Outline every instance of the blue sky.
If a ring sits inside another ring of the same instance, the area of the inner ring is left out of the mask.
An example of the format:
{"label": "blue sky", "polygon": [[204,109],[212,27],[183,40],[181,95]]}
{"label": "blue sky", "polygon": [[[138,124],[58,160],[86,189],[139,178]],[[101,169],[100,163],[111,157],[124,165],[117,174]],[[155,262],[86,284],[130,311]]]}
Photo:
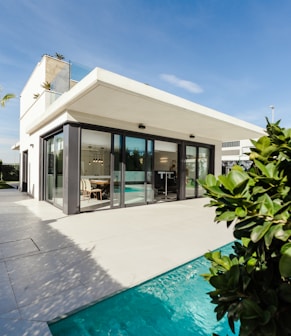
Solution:
{"label": "blue sky", "polygon": [[[36,64],[44,53],[53,55],[57,52],[63,54],[67,60],[93,68],[97,66],[150,85],[260,126],[265,127],[265,116],[271,118],[270,104],[275,106],[275,120],[280,119],[283,127],[291,127],[291,25],[290,21],[291,1],[287,0],[91,0],[74,1],[68,0],[10,0],[0,2],[0,27],[2,42],[0,57],[0,85],[3,93],[12,92],[19,96],[22,89]],[[18,162],[18,154],[9,149],[19,139],[19,98],[7,103],[6,109],[0,109],[0,158],[5,163]]]}

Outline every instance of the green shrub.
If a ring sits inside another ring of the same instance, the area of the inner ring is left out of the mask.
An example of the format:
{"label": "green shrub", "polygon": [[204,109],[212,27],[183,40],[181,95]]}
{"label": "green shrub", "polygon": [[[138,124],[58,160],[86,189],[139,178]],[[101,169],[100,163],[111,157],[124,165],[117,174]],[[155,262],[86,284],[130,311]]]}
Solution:
{"label": "green shrub", "polygon": [[19,165],[12,165],[2,164],[2,165],[0,168],[0,173],[2,173],[2,180],[7,181],[19,181]]}
{"label": "green shrub", "polygon": [[244,171],[240,166],[234,166],[228,174],[219,176],[208,175],[205,180],[198,182],[204,187],[207,196],[211,198],[210,202],[207,206],[216,208],[215,222],[226,222],[227,226],[232,228],[236,240],[233,247],[233,253],[228,256],[222,256],[220,252],[210,252],[205,254],[206,258],[211,261],[211,267],[208,274],[203,275],[215,289],[209,293],[212,302],[216,305],[215,310],[218,321],[226,314],[229,324],[234,333],[234,321],[240,321],[239,336],[284,336],[291,335],[291,250],[291,223],[290,219],[291,201],[291,129],[283,129],[278,122],[272,124],[267,120],[266,135],[256,141],[252,141],[253,145],[249,156],[253,164],[249,171]]}

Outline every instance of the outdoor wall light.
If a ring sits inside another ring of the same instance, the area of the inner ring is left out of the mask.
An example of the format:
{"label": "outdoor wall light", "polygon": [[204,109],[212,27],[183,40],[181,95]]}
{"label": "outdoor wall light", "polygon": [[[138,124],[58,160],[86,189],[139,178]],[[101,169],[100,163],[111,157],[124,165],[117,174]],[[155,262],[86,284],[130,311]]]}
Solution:
{"label": "outdoor wall light", "polygon": [[191,134],[190,133],[189,138],[194,139],[195,137],[195,135]]}
{"label": "outdoor wall light", "polygon": [[146,126],[143,124],[141,122],[138,126],[139,129],[146,129]]}

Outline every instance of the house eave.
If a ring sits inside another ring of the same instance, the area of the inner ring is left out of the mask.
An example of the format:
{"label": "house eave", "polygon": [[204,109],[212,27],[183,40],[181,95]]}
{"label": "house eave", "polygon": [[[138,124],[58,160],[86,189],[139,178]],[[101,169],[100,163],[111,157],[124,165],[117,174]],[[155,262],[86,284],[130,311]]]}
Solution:
{"label": "house eave", "polygon": [[137,125],[141,123],[145,125],[149,128],[163,129],[170,132],[177,132],[185,134],[192,134],[198,137],[206,137],[215,141],[227,141],[258,138],[264,134],[264,130],[257,126],[241,120],[160,90],[147,85],[99,68],[95,68],[69,91],[65,93],[50,106],[47,109],[41,118],[35,118],[28,126],[26,130],[30,135],[66,111],[75,111],[79,113],[85,113],[94,116],[97,122],[99,118],[109,118]]}

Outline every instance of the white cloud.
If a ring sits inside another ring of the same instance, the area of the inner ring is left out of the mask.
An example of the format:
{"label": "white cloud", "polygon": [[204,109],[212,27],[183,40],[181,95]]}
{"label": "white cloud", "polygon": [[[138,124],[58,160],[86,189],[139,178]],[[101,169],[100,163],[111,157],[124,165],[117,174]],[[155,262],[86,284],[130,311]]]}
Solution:
{"label": "white cloud", "polygon": [[204,92],[203,91],[203,89],[197,84],[193,82],[185,80],[179,78],[174,75],[168,74],[162,74],[161,73],[160,78],[167,82],[176,86],[184,89],[192,93],[196,93],[195,94]]}

